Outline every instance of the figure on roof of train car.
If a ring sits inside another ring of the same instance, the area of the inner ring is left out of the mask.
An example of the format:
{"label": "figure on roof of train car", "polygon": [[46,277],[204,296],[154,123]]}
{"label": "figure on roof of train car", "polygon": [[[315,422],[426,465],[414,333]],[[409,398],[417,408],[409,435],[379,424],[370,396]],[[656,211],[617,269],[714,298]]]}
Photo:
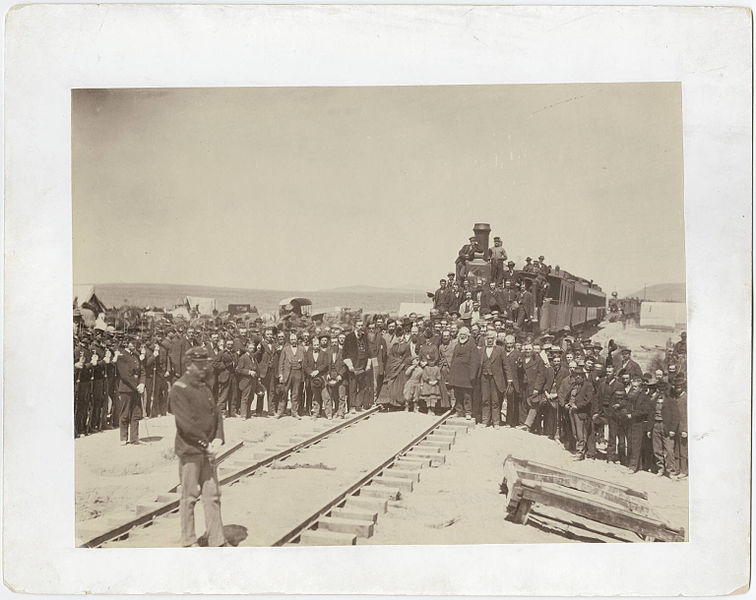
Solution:
{"label": "figure on roof of train car", "polygon": [[535,269],[532,263],[532,258],[528,256],[525,260],[526,262],[522,269],[522,272],[527,273],[532,273],[536,270]]}

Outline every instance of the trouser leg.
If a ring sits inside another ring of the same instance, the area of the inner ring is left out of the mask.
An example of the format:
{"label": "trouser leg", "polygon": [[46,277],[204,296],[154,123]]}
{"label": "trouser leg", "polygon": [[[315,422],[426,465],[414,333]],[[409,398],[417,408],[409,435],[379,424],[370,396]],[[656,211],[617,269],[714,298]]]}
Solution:
{"label": "trouser leg", "polygon": [[680,437],[678,433],[677,443],[679,466],[679,472],[685,475],[688,475],[688,437]]}
{"label": "trouser leg", "polygon": [[668,473],[675,474],[679,472],[678,463],[675,451],[675,438],[671,437],[667,434],[664,439],[665,465]]}
{"label": "trouser leg", "polygon": [[510,385],[506,393],[507,401],[506,420],[506,424],[513,427],[518,425],[519,415],[519,398],[513,386]]}
{"label": "trouser leg", "polygon": [[208,544],[209,547],[218,547],[224,545],[225,540],[221,515],[220,490],[217,479],[217,470],[215,465],[204,455],[202,459],[200,476],[201,496],[204,511]]}
{"label": "trouser leg", "polygon": [[218,389],[217,404],[218,408],[228,415],[230,415],[230,402],[231,382],[230,379],[224,382],[218,381]]}
{"label": "trouser leg", "polygon": [[518,403],[519,407],[518,424],[519,425],[525,424],[526,422],[529,411],[529,407],[527,403],[527,399],[524,394],[520,394]]}
{"label": "trouser leg", "polygon": [[591,419],[586,419],[585,423],[586,439],[586,447],[587,455],[592,458],[595,458],[596,454],[595,434],[595,430],[594,425]]}
{"label": "trouser leg", "polygon": [[200,455],[192,455],[194,456],[179,457],[179,477],[181,485],[181,496],[179,502],[179,512],[181,528],[181,545],[185,547],[196,543],[195,520],[194,510],[201,493],[200,480],[201,462],[204,458]]}
{"label": "trouser leg", "polygon": [[654,461],[658,471],[664,473],[665,469],[664,442],[665,433],[663,423],[659,422],[654,424],[652,430],[652,445],[654,457]]}
{"label": "trouser leg", "polygon": [[641,464],[641,452],[644,434],[644,423],[633,423],[628,426],[629,440],[629,453],[628,466],[630,469],[635,471],[640,470]]}
{"label": "trouser leg", "polygon": [[481,390],[481,423],[486,426],[491,425],[492,423],[492,407],[495,403],[493,397],[496,392],[496,385],[493,376],[485,374],[481,376],[480,386]]}
{"label": "trouser leg", "polygon": [[292,370],[290,377],[289,389],[291,393],[291,413],[293,417],[299,415],[299,410],[300,396],[302,388],[302,372],[298,370]]}
{"label": "trouser leg", "polygon": [[575,425],[576,441],[576,451],[579,456],[585,456],[587,448],[587,441],[589,430],[588,426],[589,422],[588,419],[583,419],[576,413],[572,413],[573,419]]}
{"label": "trouser leg", "polygon": [[544,418],[544,434],[548,436],[551,440],[555,438],[556,430],[556,409],[547,401],[542,406]]}
{"label": "trouser leg", "polygon": [[454,387],[455,405],[455,411],[458,416],[472,417],[472,402],[471,395],[472,391],[471,388]]}
{"label": "trouser leg", "polygon": [[252,396],[253,388],[251,381],[248,386],[244,389],[240,389],[240,404],[241,416],[246,419],[249,418],[251,411]]}
{"label": "trouser leg", "polygon": [[132,412],[133,394],[124,392],[119,394],[120,413],[118,419],[120,434],[120,442],[129,442],[129,431]]}

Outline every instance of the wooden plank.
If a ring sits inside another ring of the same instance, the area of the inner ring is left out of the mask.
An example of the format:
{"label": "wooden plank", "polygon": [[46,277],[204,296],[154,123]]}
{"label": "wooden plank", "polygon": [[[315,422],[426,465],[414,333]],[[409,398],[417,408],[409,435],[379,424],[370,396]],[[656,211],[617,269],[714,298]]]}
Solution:
{"label": "wooden plank", "polygon": [[648,500],[648,495],[644,492],[640,491],[603,480],[550,466],[545,464],[514,457],[510,455],[504,461],[505,467],[508,463],[513,463],[516,469],[522,476],[533,477],[537,474],[548,474],[562,476],[576,480],[580,480],[584,485],[593,484],[596,488],[611,490],[615,493],[620,494],[624,493],[629,496],[643,500]]}
{"label": "wooden plank", "polygon": [[620,528],[636,532],[640,536],[651,536],[668,541],[684,541],[684,529],[676,530],[657,520],[651,519],[642,515],[637,515],[624,510],[579,494],[567,489],[557,487],[547,488],[542,485],[529,482],[520,482],[522,486],[522,498],[538,503],[556,507],[598,522],[607,523]]}

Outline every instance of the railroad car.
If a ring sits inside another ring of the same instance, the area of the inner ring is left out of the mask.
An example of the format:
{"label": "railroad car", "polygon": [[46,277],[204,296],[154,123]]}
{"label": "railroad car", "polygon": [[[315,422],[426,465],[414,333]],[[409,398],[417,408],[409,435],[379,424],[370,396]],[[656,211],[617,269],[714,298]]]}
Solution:
{"label": "railroad car", "polygon": [[[541,332],[555,332],[566,329],[576,330],[587,325],[598,323],[603,320],[606,314],[606,296],[601,287],[590,281],[574,276],[567,272],[553,269],[546,277],[549,287],[539,312],[539,328]],[[520,280],[528,280],[532,283],[535,278],[536,274],[519,271]]]}
{"label": "railroad car", "polygon": [[619,319],[623,314],[626,319],[639,320],[641,304],[641,300],[635,296],[634,298],[628,297],[619,299],[617,292],[612,292],[611,298],[608,300],[607,309],[607,320],[613,322]]}

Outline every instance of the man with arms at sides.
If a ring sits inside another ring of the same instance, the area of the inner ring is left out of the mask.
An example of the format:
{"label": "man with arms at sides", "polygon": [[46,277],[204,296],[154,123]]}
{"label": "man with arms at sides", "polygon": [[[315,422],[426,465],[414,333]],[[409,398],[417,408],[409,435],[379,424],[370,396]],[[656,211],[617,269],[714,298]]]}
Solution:
{"label": "man with arms at sides", "polygon": [[257,389],[259,367],[255,358],[255,343],[249,342],[237,361],[236,373],[240,397],[241,411],[241,415],[245,420],[250,418],[252,407],[252,398]]}
{"label": "man with arms at sides", "polygon": [[[327,352],[329,339],[323,334],[321,338],[313,337],[311,348],[305,353],[304,362],[304,371],[306,376],[310,381],[310,388],[312,395],[311,413],[314,421],[319,416],[323,407],[326,418],[332,419],[331,403],[325,401],[327,398],[327,393],[324,389],[325,383],[325,377],[329,369],[329,365]],[[323,346],[321,349],[321,341]]]}
{"label": "man with arms at sides", "polygon": [[300,395],[302,388],[304,357],[304,353],[298,344],[298,339],[296,333],[291,332],[289,336],[289,345],[285,346],[281,353],[279,361],[278,373],[279,383],[283,384],[285,388],[285,392],[279,404],[277,418],[282,418],[287,405],[287,400],[290,393],[291,395],[291,416],[300,420],[299,409]]}
{"label": "man with arms at sides", "polygon": [[221,515],[220,494],[215,459],[220,448],[225,442],[221,409],[213,399],[211,391],[205,382],[212,367],[207,350],[197,346],[186,353],[187,372],[171,387],[170,400],[176,422],[175,452],[179,460],[179,471],[181,487],[179,506],[182,547],[198,546],[195,530],[194,511],[197,502],[201,497],[204,509],[208,547],[225,546]]}
{"label": "man with arms at sides", "polygon": [[141,395],[145,389],[145,375],[141,367],[141,363],[135,353],[136,349],[134,341],[129,340],[123,353],[118,355],[116,365],[119,378],[118,390],[120,409],[119,423],[120,431],[120,445],[126,445],[129,441],[133,444],[139,444],[139,420],[143,417],[141,401]]}
{"label": "man with arms at sides", "polygon": [[500,426],[502,397],[506,390],[510,377],[507,372],[507,365],[502,347],[496,345],[496,332],[491,330],[486,333],[485,345],[480,351],[480,374],[481,396],[482,400],[481,407],[482,412],[481,423],[484,427],[492,426],[497,430]]}
{"label": "man with arms at sides", "polygon": [[[335,410],[336,417],[345,418],[346,410],[346,390],[344,381],[346,376],[346,367],[343,362],[342,352],[339,346],[338,336],[334,335],[331,341],[330,347],[326,353],[328,365],[328,369],[326,375],[326,389],[323,393],[323,400],[331,405]],[[321,337],[321,345],[327,344],[327,336]]]}
{"label": "man with arms at sides", "polygon": [[354,331],[345,336],[343,355],[344,361],[348,371],[349,398],[353,408],[359,411],[369,408],[372,399],[369,396],[370,387],[369,380],[372,376],[370,367],[368,343],[363,320],[355,321]]}
{"label": "man with arms at sides", "polygon": [[455,405],[455,411],[458,416],[464,416],[468,420],[472,420],[472,391],[480,366],[480,352],[470,338],[470,331],[465,327],[461,327],[458,334],[458,341],[453,350],[450,367],[449,382],[454,391]]}

